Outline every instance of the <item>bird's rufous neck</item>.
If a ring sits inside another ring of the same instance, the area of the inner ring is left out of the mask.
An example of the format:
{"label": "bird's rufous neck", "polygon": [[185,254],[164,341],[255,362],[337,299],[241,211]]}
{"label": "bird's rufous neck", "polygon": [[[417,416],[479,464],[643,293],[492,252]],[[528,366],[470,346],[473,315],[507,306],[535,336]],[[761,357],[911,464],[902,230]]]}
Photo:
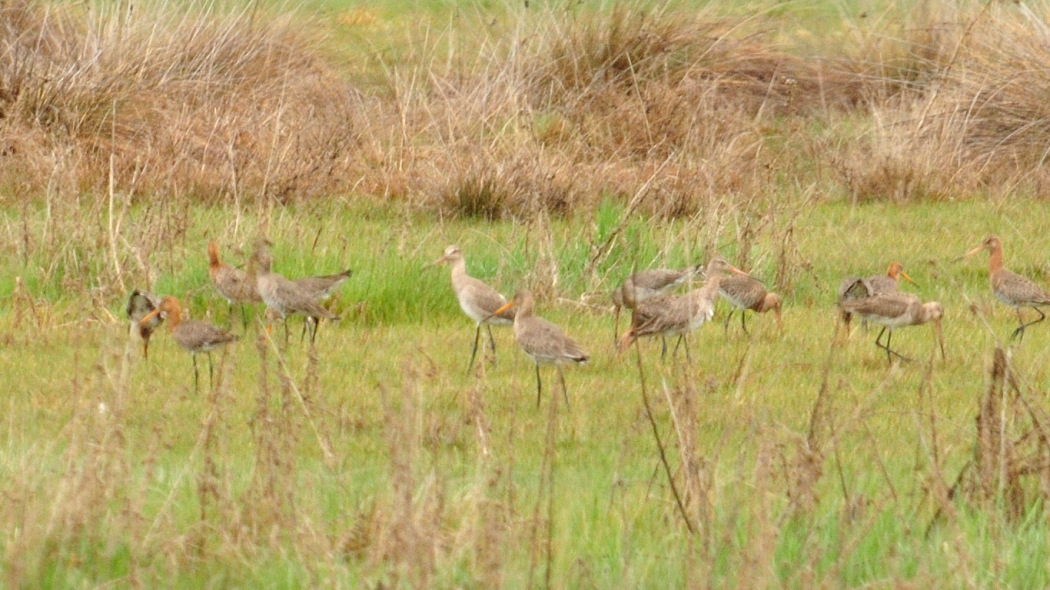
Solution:
{"label": "bird's rufous neck", "polygon": [[989,251],[989,267],[991,274],[1003,268],[1003,253],[1001,244],[996,244],[991,247]]}

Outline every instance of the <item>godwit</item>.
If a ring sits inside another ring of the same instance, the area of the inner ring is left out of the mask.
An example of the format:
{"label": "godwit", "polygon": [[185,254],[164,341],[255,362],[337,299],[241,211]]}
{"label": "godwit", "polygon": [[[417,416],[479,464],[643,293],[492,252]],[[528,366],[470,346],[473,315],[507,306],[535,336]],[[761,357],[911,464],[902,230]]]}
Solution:
{"label": "godwit", "polygon": [[214,285],[219,294],[228,302],[228,317],[232,318],[233,304],[240,304],[242,315],[242,326],[247,326],[246,303],[262,303],[254,278],[244,271],[225,264],[220,260],[219,251],[217,243],[213,241],[208,244],[209,266],[209,274]]}
{"label": "godwit", "polygon": [[[859,277],[848,277],[841,282],[838,292],[838,303],[849,300],[861,299],[881,294],[897,293],[899,289],[899,279],[903,278],[909,282],[915,283],[903,270],[903,266],[900,262],[892,261],[885,274],[869,276],[865,278]],[[849,312],[843,310],[843,320],[848,325],[851,319]]]}
{"label": "godwit", "polygon": [[149,341],[154,330],[162,323],[163,319],[160,315],[154,315],[148,323],[141,321],[148,316],[160,305],[161,298],[147,291],[134,290],[129,298],[126,308],[127,315],[143,342],[143,350],[144,358],[148,359],[148,349]]}
{"label": "godwit", "polygon": [[183,320],[181,307],[179,303],[174,297],[167,296],[162,299],[157,307],[140,321],[140,325],[144,326],[149,324],[154,318],[162,315],[167,318],[174,339],[182,348],[190,352],[193,360],[195,391],[199,391],[198,382],[198,370],[196,359],[198,353],[204,352],[208,354],[210,383],[213,378],[213,367],[210,351],[235,341],[239,338],[237,335],[226,332],[206,322],[191,320]]}
{"label": "godwit", "polygon": [[723,328],[728,331],[728,324],[733,313],[739,309],[741,313],[741,322],[744,332],[747,333],[745,318],[748,309],[757,313],[773,312],[779,329],[782,330],[782,322],[781,309],[782,301],[779,295],[768,291],[763,283],[755,278],[742,276],[725,276],[720,279],[719,288],[720,295],[731,303],[733,308],[726,317]]}
{"label": "godwit", "polygon": [[[679,339],[674,352],[689,333],[698,328],[713,317],[715,299],[718,294],[723,272],[727,271],[746,276],[743,272],[729,264],[724,258],[716,256],[709,261],[706,267],[706,279],[702,287],[680,296],[667,295],[651,298],[638,304],[633,311],[632,316],[631,327],[618,342],[618,349],[621,353],[639,337],[658,335],[678,335]],[[686,355],[690,363],[688,342],[686,341]],[[666,352],[666,342],[663,348],[662,357]]]}
{"label": "godwit", "polygon": [[[995,296],[1002,302],[1014,308],[1017,314],[1020,325],[1011,335],[1011,339],[1017,337],[1022,341],[1026,327],[1045,320],[1046,315],[1038,308],[1043,305],[1050,305],[1050,294],[1028,278],[1012,272],[1004,267],[1002,242],[997,236],[993,235],[986,238],[981,245],[968,252],[965,258],[984,250],[989,250],[989,273],[991,285]],[[1030,307],[1039,314],[1039,318],[1031,322],[1025,323],[1021,314],[1021,307]]]}
{"label": "godwit", "polygon": [[653,269],[640,271],[633,274],[626,279],[623,284],[612,292],[611,297],[615,309],[614,326],[614,342],[618,339],[619,316],[622,308],[634,309],[639,302],[668,293],[675,288],[687,282],[703,269],[701,265],[680,269]]}
{"label": "godwit", "polygon": [[571,362],[579,364],[584,363],[590,358],[580,347],[557,326],[544,319],[534,315],[534,300],[531,292],[525,289],[520,289],[515,294],[512,301],[494,311],[492,315],[500,315],[513,307],[516,311],[512,322],[516,341],[519,346],[535,363],[537,384],[537,408],[540,404],[542,388],[539,365],[553,364],[556,368],[563,390],[563,395],[567,406],[569,405],[566,386],[561,365]]}
{"label": "godwit", "polygon": [[[271,314],[284,320],[286,340],[287,343],[288,333],[286,319],[288,315],[298,312],[315,319],[321,318],[337,321],[339,317],[317,303],[313,294],[307,291],[296,283],[272,271],[272,257],[269,251],[270,242],[264,238],[257,240],[253,256],[256,267],[257,289]],[[313,343],[316,332],[316,327],[311,332],[311,343]]]}
{"label": "godwit", "polygon": [[[347,269],[341,273],[330,275],[307,277],[294,280],[296,284],[313,297],[317,303],[322,303],[328,300],[335,292],[352,274],[352,269]],[[317,317],[307,316],[303,326],[303,337],[308,329],[316,333],[317,325]]]}
{"label": "godwit", "polygon": [[[843,311],[859,315],[866,320],[883,326],[875,342],[877,346],[886,350],[888,361],[892,362],[891,354],[903,359],[907,358],[890,349],[892,334],[896,328],[933,322],[943,359],[945,358],[941,321],[944,310],[939,302],[922,303],[918,297],[907,293],[898,292],[878,295],[861,299],[846,300],[840,303]],[[888,331],[886,344],[881,343],[882,335]]]}
{"label": "godwit", "polygon": [[449,245],[442,256],[431,264],[435,266],[447,263],[451,264],[451,280],[453,289],[462,311],[476,323],[476,332],[471,356],[467,370],[468,374],[473,365],[477,351],[481,327],[484,323],[488,332],[491,350],[495,353],[495,344],[490,325],[510,325],[515,319],[515,310],[505,307],[508,303],[505,297],[497,291],[483,282],[467,274],[464,255],[456,245]]}

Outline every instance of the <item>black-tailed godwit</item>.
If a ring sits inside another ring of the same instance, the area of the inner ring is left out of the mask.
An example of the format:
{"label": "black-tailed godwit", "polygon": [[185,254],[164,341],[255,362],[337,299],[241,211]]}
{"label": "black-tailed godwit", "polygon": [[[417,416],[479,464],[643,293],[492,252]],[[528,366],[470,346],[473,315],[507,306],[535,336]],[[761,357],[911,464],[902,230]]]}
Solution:
{"label": "black-tailed godwit", "polygon": [[[886,350],[888,361],[892,362],[891,354],[903,359],[907,358],[892,350],[890,346],[893,331],[897,328],[933,322],[943,360],[945,356],[941,323],[943,316],[943,308],[939,302],[924,303],[917,297],[908,293],[898,292],[877,295],[861,299],[844,300],[840,305],[844,311],[861,316],[864,320],[883,326],[874,344]],[[888,333],[885,345],[880,342],[884,333]]]}
{"label": "black-tailed godwit", "polygon": [[773,312],[779,329],[782,331],[782,298],[775,293],[768,291],[764,283],[755,278],[742,276],[722,276],[719,285],[719,292],[733,307],[727,315],[724,324],[724,328],[727,332],[729,322],[734,312],[740,309],[743,332],[747,333],[745,317],[748,310],[758,313]]}
{"label": "black-tailed godwit", "polygon": [[155,317],[163,315],[169,324],[173,338],[184,349],[191,353],[193,361],[195,391],[199,391],[198,382],[198,369],[196,361],[196,355],[203,352],[208,354],[210,379],[213,379],[213,367],[210,351],[238,340],[239,336],[224,331],[207,322],[192,320],[183,320],[181,307],[179,303],[174,297],[167,296],[162,299],[157,307],[140,321],[140,325],[148,325]]}
{"label": "black-tailed godwit", "polygon": [[161,298],[149,292],[135,289],[130,296],[126,308],[126,314],[132,323],[132,327],[136,330],[143,342],[143,350],[144,358],[148,359],[148,348],[151,335],[164,320],[160,315],[154,315],[149,322],[143,323],[143,319],[150,315],[160,304]]}
{"label": "black-tailed godwit", "polygon": [[[1004,267],[1002,242],[997,236],[991,235],[984,240],[981,245],[968,252],[963,256],[968,257],[983,250],[989,251],[989,276],[992,289],[996,297],[1003,303],[1015,309],[1020,325],[1011,335],[1011,339],[1016,338],[1022,340],[1026,328],[1044,320],[1046,316],[1041,310],[1041,306],[1050,305],[1050,293],[1028,278],[1010,271]],[[1021,307],[1030,307],[1040,315],[1038,319],[1025,323],[1021,313]]]}
{"label": "black-tailed godwit", "polygon": [[476,323],[476,332],[471,356],[467,369],[468,374],[474,364],[480,336],[481,326],[485,325],[488,332],[491,350],[495,353],[495,344],[490,325],[509,325],[513,323],[516,310],[509,308],[496,312],[508,304],[507,299],[497,291],[480,280],[468,275],[464,256],[461,250],[455,245],[449,245],[442,256],[431,265],[451,264],[451,281],[453,289],[462,311]]}
{"label": "black-tailed godwit", "polygon": [[568,407],[567,390],[561,365],[571,363],[583,364],[588,361],[589,355],[558,326],[534,314],[534,300],[531,292],[525,289],[520,289],[515,294],[512,301],[494,311],[495,316],[513,308],[516,310],[513,322],[513,327],[516,341],[519,346],[535,363],[537,384],[537,406],[539,406],[542,393],[540,365],[553,364],[556,368],[563,390],[563,395]]}
{"label": "black-tailed godwit", "polygon": [[[699,288],[682,295],[665,295],[651,298],[638,303],[632,312],[631,327],[618,342],[617,348],[621,353],[639,337],[678,335],[679,339],[674,351],[676,355],[678,346],[685,342],[687,358],[691,363],[687,335],[711,319],[714,314],[715,303],[723,273],[727,271],[746,276],[743,272],[729,264],[723,257],[716,256],[709,261],[705,269],[706,278],[704,284]],[[662,356],[666,354],[666,341],[662,349]]]}
{"label": "black-tailed godwit", "polygon": [[243,270],[229,266],[221,261],[217,243],[213,241],[208,244],[209,266],[209,274],[217,292],[228,302],[229,317],[232,318],[232,309],[235,304],[240,304],[242,315],[242,326],[247,326],[247,319],[245,304],[260,303],[262,299],[258,292],[255,278]]}

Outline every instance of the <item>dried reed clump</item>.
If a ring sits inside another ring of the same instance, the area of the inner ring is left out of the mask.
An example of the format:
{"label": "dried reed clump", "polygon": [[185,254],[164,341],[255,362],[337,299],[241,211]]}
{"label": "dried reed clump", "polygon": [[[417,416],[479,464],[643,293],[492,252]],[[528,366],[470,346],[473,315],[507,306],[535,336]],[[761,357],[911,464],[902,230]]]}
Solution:
{"label": "dried reed clump", "polygon": [[202,5],[186,8],[175,4],[112,6],[52,7],[26,0],[0,5],[0,41],[5,46],[0,62],[0,185],[26,197],[45,189],[62,194],[106,194],[110,189],[136,195],[167,193],[190,195],[206,200],[272,198],[283,201],[335,191],[345,184],[345,153],[357,143],[357,95],[312,53],[311,44],[293,18],[270,18],[255,9],[221,15]]}
{"label": "dried reed clump", "polygon": [[961,485],[962,498],[978,509],[993,514],[1001,514],[1010,520],[1016,522],[1028,517],[1032,509],[1045,507],[1050,496],[1050,464],[1046,459],[1050,454],[1050,416],[1035,398],[1041,398],[1041,394],[1033,396],[1029,387],[1022,386],[1023,378],[1017,375],[1006,353],[1000,348],[996,348],[990,375],[990,383],[981,401],[976,419],[976,437],[972,461],[963,471],[956,485],[957,490]]}
{"label": "dried reed clump", "polygon": [[891,198],[897,200],[944,198],[978,190],[1011,191],[1019,187],[1037,194],[1050,186],[1045,164],[1048,154],[1045,138],[1050,131],[1050,109],[1045,98],[1050,91],[1050,27],[1050,9],[1044,6],[984,3],[978,6],[957,7],[954,13],[933,15],[925,30],[931,31],[915,60],[927,60],[915,87],[922,92],[910,101],[889,101],[873,111],[874,128],[844,150],[849,155],[835,158],[847,186],[856,198]]}

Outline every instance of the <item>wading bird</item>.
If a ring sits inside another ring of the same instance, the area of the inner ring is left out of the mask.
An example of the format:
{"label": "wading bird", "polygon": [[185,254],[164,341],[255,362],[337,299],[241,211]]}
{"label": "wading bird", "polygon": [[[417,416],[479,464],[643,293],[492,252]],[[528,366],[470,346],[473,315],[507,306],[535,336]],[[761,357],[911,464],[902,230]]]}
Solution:
{"label": "wading bird", "polygon": [[[285,343],[288,339],[287,316],[297,312],[315,320],[322,318],[337,321],[339,317],[323,307],[317,302],[314,294],[306,290],[298,284],[272,271],[272,257],[269,250],[271,243],[263,237],[257,241],[253,256],[256,266],[256,277],[258,291],[268,310],[267,319],[274,317],[280,318],[285,323]],[[310,332],[312,345],[316,334],[316,324],[312,324]]]}
{"label": "wading bird", "polygon": [[728,331],[728,324],[735,310],[741,310],[741,322],[744,333],[748,333],[745,321],[745,317],[748,310],[758,313],[773,312],[779,329],[782,331],[782,319],[781,312],[782,300],[779,295],[768,291],[764,284],[756,278],[741,276],[722,276],[719,285],[719,291],[722,297],[731,303],[733,307],[727,315],[724,324],[724,330]]}
{"label": "wading bird", "polygon": [[218,245],[213,241],[208,244],[209,266],[209,274],[217,292],[228,302],[228,324],[232,324],[232,311],[234,304],[240,304],[242,315],[242,326],[247,327],[247,318],[245,304],[260,303],[262,299],[258,291],[255,278],[246,272],[223,263],[220,259]]}
{"label": "wading bird", "polygon": [[173,338],[184,349],[191,353],[193,362],[195,392],[199,390],[198,383],[199,379],[196,358],[197,354],[203,352],[208,354],[210,383],[213,381],[213,367],[210,351],[235,341],[239,338],[237,335],[226,332],[206,322],[193,320],[182,320],[182,308],[179,303],[174,297],[167,296],[162,299],[157,307],[140,321],[140,325],[146,325],[158,316],[165,316],[170,327]]}
{"label": "wading bird", "polygon": [[[841,282],[838,292],[838,301],[841,305],[842,301],[861,299],[877,295],[895,293],[899,291],[899,279],[903,278],[909,282],[915,283],[903,270],[903,266],[900,262],[892,261],[885,274],[870,276],[865,278],[859,277],[848,277]],[[851,320],[850,312],[843,310],[842,315],[843,320],[848,326]]]}
{"label": "wading bird", "polygon": [[471,356],[467,369],[468,374],[475,363],[481,328],[484,323],[488,332],[491,350],[495,354],[495,344],[490,325],[509,325],[513,323],[516,310],[509,308],[496,312],[508,304],[507,299],[497,291],[483,282],[467,274],[464,255],[456,245],[449,245],[442,256],[430,265],[435,266],[447,263],[451,265],[451,281],[453,289],[462,311],[476,323],[476,332]]}
{"label": "wading bird", "polygon": [[555,365],[563,391],[563,396],[568,407],[567,390],[561,365],[571,362],[581,364],[587,362],[589,357],[581,348],[557,326],[534,314],[534,300],[531,292],[525,289],[519,289],[515,294],[512,301],[494,311],[493,315],[504,313],[513,307],[516,311],[514,316],[513,327],[516,341],[519,346],[535,363],[537,384],[537,408],[540,403],[542,391],[540,365]]}
{"label": "wading bird", "polygon": [[160,315],[153,315],[149,322],[141,321],[152,313],[160,304],[161,298],[149,292],[135,289],[130,296],[126,308],[127,317],[131,320],[132,328],[136,330],[143,342],[143,352],[144,358],[148,359],[148,351],[149,341],[153,332],[164,321]]}
{"label": "wading bird", "polygon": [[[943,309],[940,303],[936,302],[923,303],[918,297],[907,293],[898,292],[844,301],[839,304],[843,311],[858,315],[868,321],[882,326],[875,344],[886,351],[888,361],[892,362],[892,354],[902,359],[909,360],[890,348],[892,333],[896,328],[924,324],[930,322],[934,323],[935,331],[942,355],[942,361],[945,357],[941,320],[943,316]],[[881,342],[883,334],[888,332],[885,344]]]}
{"label": "wading bird", "polygon": [[[639,337],[677,335],[679,339],[675,347],[675,356],[679,345],[685,341],[687,361],[691,362],[687,335],[713,318],[715,299],[718,295],[722,274],[727,271],[744,276],[748,276],[727,262],[724,258],[717,256],[709,261],[705,270],[706,280],[700,288],[682,295],[667,295],[655,297],[641,302],[633,310],[630,328],[619,341],[617,347],[620,354]],[[666,342],[663,343],[662,358],[666,353]]]}
{"label": "wading bird", "polygon": [[681,269],[656,269],[644,270],[634,273],[625,280],[622,285],[612,292],[611,297],[615,309],[614,326],[614,342],[619,339],[618,331],[621,308],[634,309],[639,302],[668,293],[679,286],[685,284],[702,271],[702,265]]}
{"label": "wading bird", "polygon": [[[1050,294],[1030,279],[1012,272],[1004,267],[1002,242],[997,236],[991,235],[984,240],[981,245],[966,253],[965,258],[984,250],[989,251],[989,275],[992,289],[996,297],[1003,303],[1015,309],[1020,325],[1011,335],[1011,339],[1016,338],[1023,340],[1025,329],[1029,326],[1043,321],[1046,317],[1039,306],[1050,305]],[[1038,319],[1025,323],[1021,313],[1021,307],[1030,307],[1040,315]]]}

